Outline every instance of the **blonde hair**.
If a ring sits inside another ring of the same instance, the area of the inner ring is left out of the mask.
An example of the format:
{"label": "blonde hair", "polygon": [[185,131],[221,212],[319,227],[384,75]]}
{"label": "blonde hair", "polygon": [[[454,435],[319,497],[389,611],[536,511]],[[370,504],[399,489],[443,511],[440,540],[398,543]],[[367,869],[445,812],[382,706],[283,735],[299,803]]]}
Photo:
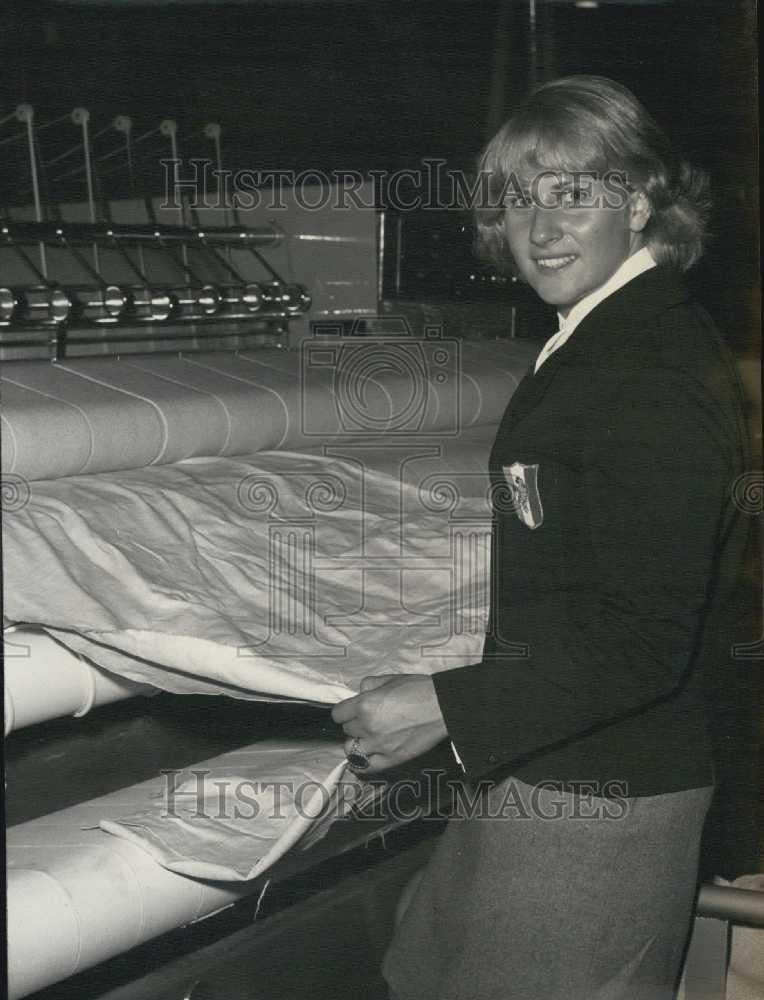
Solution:
{"label": "blonde hair", "polygon": [[558,79],[538,86],[486,146],[479,160],[479,170],[487,182],[488,202],[476,207],[477,254],[502,269],[513,266],[503,228],[502,194],[517,176],[542,169],[595,172],[601,175],[616,172],[625,178],[627,190],[643,191],[652,210],[644,232],[645,242],[658,263],[687,271],[703,253],[710,210],[707,175],[676,156],[665,133],[630,91],[605,77],[582,75]]}

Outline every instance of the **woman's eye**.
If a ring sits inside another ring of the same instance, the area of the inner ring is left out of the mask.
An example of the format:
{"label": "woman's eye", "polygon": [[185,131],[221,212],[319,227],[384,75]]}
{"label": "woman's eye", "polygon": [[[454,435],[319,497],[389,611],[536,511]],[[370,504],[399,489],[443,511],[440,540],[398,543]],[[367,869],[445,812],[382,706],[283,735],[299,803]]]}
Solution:
{"label": "woman's eye", "polygon": [[559,202],[562,208],[569,208],[580,207],[582,200],[582,193],[580,189],[569,188],[559,193]]}

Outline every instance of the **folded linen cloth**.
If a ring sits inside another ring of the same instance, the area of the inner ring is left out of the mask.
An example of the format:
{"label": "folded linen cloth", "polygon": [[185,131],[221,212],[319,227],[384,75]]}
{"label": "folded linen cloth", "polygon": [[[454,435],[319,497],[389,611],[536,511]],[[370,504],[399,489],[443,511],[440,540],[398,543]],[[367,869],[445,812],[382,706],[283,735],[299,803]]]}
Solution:
{"label": "folded linen cloth", "polygon": [[102,830],[137,844],[166,869],[186,876],[223,881],[244,881],[256,878],[299,842],[304,850],[322,838],[336,819],[343,818],[368,798],[370,789],[347,768],[342,746],[325,742],[261,744],[167,776],[167,782],[139,809],[118,819],[102,819],[99,824]]}

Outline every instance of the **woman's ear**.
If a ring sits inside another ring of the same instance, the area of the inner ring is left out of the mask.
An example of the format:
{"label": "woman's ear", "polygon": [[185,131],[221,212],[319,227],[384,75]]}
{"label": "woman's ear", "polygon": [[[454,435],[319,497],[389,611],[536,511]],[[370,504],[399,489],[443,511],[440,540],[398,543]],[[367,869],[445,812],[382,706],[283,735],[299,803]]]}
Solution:
{"label": "woman's ear", "polygon": [[641,232],[645,227],[651,215],[651,206],[649,200],[644,192],[640,190],[634,190],[630,196],[630,212],[629,223],[631,231],[635,233]]}

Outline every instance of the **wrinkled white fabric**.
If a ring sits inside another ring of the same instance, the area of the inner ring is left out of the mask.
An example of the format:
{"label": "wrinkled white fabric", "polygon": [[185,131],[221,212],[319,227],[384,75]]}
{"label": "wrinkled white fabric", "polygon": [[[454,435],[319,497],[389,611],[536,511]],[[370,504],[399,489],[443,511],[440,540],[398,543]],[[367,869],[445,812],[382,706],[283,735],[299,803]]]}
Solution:
{"label": "wrinkled white fabric", "polygon": [[303,851],[321,839],[335,820],[349,815],[351,808],[367,800],[370,789],[347,769],[342,746],[316,742],[302,744],[262,744],[228,754],[207,763],[184,769],[135,811],[115,819],[102,819],[99,825],[104,831],[135,843],[168,870],[187,876],[225,881],[251,880],[266,870],[299,841]]}
{"label": "wrinkled white fabric", "polygon": [[290,698],[332,703],[355,691],[366,674],[401,671],[431,672],[480,659],[487,602],[490,514],[485,459],[494,428],[484,428],[470,441],[449,445],[441,440],[385,448],[336,445],[338,454],[271,452],[240,458],[195,459],[173,465],[32,483],[29,503],[4,518],[5,609],[8,620],[42,625],[63,642],[112,672],[177,693],[230,693],[242,697]]}

